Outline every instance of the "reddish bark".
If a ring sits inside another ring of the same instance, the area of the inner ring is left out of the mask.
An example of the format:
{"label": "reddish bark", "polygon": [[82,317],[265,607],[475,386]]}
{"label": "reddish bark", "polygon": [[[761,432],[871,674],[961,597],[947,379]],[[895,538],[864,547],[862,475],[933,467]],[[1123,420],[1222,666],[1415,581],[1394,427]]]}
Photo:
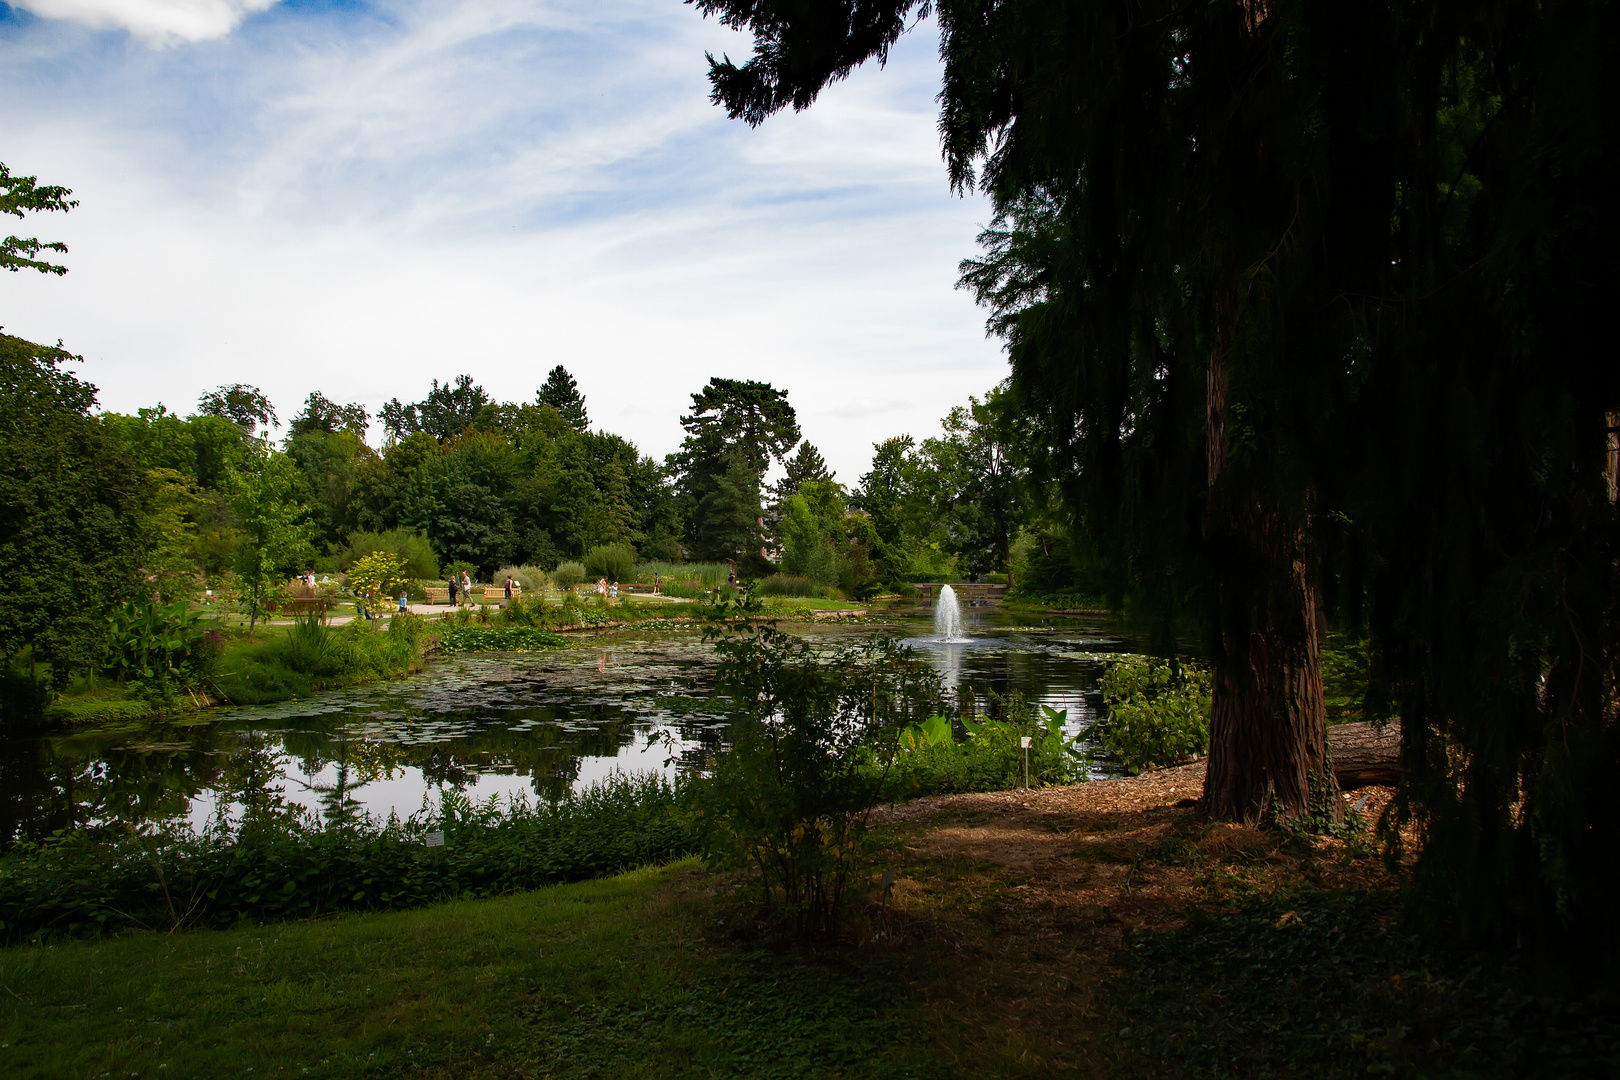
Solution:
{"label": "reddish bark", "polygon": [[1212,649],[1213,684],[1210,751],[1202,806],[1208,816],[1254,822],[1270,814],[1288,821],[1306,812],[1314,802],[1337,818],[1343,812],[1328,754],[1320,655],[1319,609],[1304,528],[1291,526],[1254,491],[1232,492],[1227,466],[1226,363],[1218,349],[1209,366],[1207,430],[1210,497],[1204,537],[1211,560],[1218,627]]}

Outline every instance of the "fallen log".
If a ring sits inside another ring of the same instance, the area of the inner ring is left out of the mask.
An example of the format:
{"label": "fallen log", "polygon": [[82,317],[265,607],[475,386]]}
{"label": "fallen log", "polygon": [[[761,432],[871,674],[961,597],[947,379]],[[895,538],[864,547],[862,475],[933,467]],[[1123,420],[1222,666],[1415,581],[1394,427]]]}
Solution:
{"label": "fallen log", "polygon": [[1398,722],[1390,722],[1380,726],[1370,721],[1330,726],[1327,732],[1329,753],[1339,788],[1345,790],[1374,785],[1394,785],[1399,779],[1400,728]]}

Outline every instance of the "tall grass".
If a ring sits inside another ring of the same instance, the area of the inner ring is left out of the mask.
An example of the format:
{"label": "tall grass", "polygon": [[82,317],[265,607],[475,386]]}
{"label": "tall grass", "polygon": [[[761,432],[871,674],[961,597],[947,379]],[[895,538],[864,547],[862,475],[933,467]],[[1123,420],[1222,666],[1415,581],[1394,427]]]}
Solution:
{"label": "tall grass", "polygon": [[217,665],[221,673],[205,681],[206,690],[233,705],[251,705],[284,700],[340,683],[396,677],[410,672],[421,663],[422,646],[427,630],[422,618],[398,615],[381,624],[359,618],[339,628],[331,627],[315,615],[297,617],[285,637],[230,646]]}
{"label": "tall grass", "polygon": [[725,563],[675,563],[659,561],[642,562],[636,566],[634,580],[638,583],[651,584],[656,573],[665,585],[692,585],[707,588],[726,583],[731,568]]}
{"label": "tall grass", "polygon": [[787,574],[778,573],[762,579],[755,584],[754,591],[757,595],[766,596],[805,597],[835,599],[839,597],[839,592],[836,587],[814,581],[808,578]]}

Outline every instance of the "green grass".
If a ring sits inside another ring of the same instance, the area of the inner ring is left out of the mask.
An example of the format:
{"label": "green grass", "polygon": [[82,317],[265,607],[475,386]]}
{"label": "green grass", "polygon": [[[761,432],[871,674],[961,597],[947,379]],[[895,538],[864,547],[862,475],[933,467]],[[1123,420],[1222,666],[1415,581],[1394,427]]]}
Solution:
{"label": "green grass", "polygon": [[[189,1077],[933,1077],[1042,1074],[1009,1061],[968,1051],[912,991],[923,954],[845,952],[832,959],[751,952],[706,940],[717,910],[696,888],[701,874],[689,862],[598,881],[412,911],[174,935],[146,935],[0,951],[0,1069],[9,1079],[138,1075],[176,1080]],[[981,1061],[952,1063],[964,1053]]]}

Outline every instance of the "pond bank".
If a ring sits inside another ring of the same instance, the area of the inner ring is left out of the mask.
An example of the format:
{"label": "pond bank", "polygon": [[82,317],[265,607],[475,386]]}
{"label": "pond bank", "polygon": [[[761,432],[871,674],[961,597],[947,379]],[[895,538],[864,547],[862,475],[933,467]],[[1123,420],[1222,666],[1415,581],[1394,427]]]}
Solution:
{"label": "pond bank", "polygon": [[879,827],[896,881],[887,899],[875,894],[859,908],[849,940],[834,949],[763,949],[737,927],[728,881],[690,862],[509,897],[321,921],[0,950],[0,1041],[7,1044],[8,1075],[26,1078],[78,1075],[409,1077],[803,1076],[918,1077],[1360,1075],[1369,1070],[1434,1075],[1469,1071],[1478,1055],[1510,1075],[1596,1075],[1616,1047],[1613,1020],[1571,1001],[1521,998],[1494,958],[1416,947],[1394,930],[1393,878],[1360,838],[1311,838],[1197,820],[1175,805],[1192,775],[1185,770],[1071,787],[918,800],[885,813]]}

